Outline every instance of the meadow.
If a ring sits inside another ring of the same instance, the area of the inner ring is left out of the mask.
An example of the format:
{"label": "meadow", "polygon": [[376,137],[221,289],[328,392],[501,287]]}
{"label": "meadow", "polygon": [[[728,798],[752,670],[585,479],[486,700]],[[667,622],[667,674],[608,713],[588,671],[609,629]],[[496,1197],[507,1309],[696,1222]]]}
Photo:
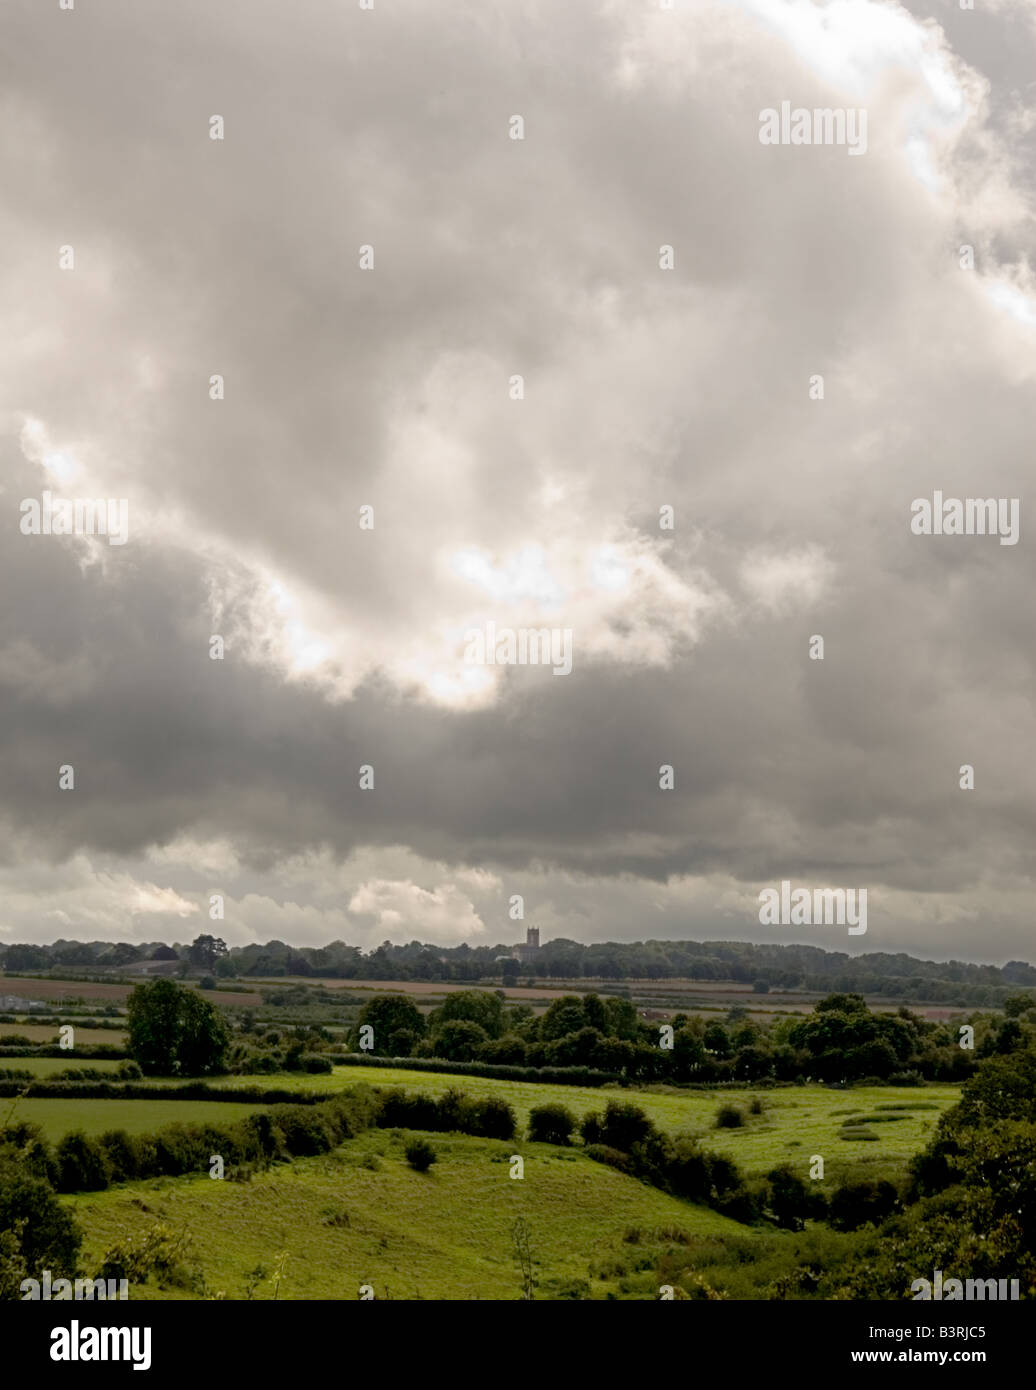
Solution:
{"label": "meadow", "polygon": [[[752,1235],[744,1227],[705,1208],[691,1206],[571,1151],[538,1144],[486,1140],[457,1135],[430,1135],[439,1159],[426,1174],[414,1172],[403,1159],[405,1131],[367,1131],[327,1156],[301,1159],[255,1175],[249,1182],[214,1181],[205,1176],[138,1183],[67,1199],[86,1233],[83,1264],[92,1269],[112,1242],[141,1238],[157,1222],[191,1237],[205,1283],[160,1289],[153,1282],[133,1285],[132,1298],[187,1298],[222,1293],[231,1298],[244,1298],[253,1270],[266,1271],[254,1284],[254,1297],[272,1299],[278,1265],[281,1271],[275,1295],[280,1299],[356,1299],[362,1284],[373,1285],[377,1299],[515,1299],[521,1296],[521,1279],[512,1244],[512,1225],[520,1214],[527,1221],[539,1297],[658,1297],[656,1265],[667,1249],[702,1242],[715,1250]],[[511,1154],[524,1155],[524,1178],[510,1178]]]}
{"label": "meadow", "polygon": [[[902,1176],[907,1160],[927,1144],[940,1114],[959,1099],[959,1088],[945,1083],[914,1088],[864,1087],[833,1089],[817,1084],[730,1091],[687,1090],[674,1088],[573,1087],[390,1068],[339,1066],[329,1075],[278,1075],[269,1084],[312,1093],[327,1093],[360,1083],[418,1091],[437,1097],[454,1087],[474,1096],[500,1096],[513,1106],[523,1133],[531,1107],[557,1101],[579,1116],[602,1110],[610,1098],[636,1103],[664,1132],[696,1134],[704,1146],[733,1158],[746,1176],[762,1176],[776,1165],[790,1162],[805,1176],[809,1158],[818,1153],[825,1159],[824,1189],[848,1180]],[[715,1128],[717,1110],[730,1104],[744,1112],[745,1125],[735,1129]],[[211,1083],[223,1091],[257,1082],[255,1077],[223,1077]],[[761,1116],[746,1113],[754,1095],[763,1103]]]}
{"label": "meadow", "polygon": [[88,1069],[116,1073],[119,1067],[124,1064],[124,1059],[116,1058],[79,1058],[73,1052],[60,1057],[18,1056],[6,1057],[0,1056],[0,1070],[10,1070],[27,1071],[42,1078],[48,1078],[62,1071]]}
{"label": "meadow", "polygon": [[[104,1046],[125,1047],[127,1034],[123,1030],[95,1028],[84,1025],[74,1024],[74,1040],[76,1045],[82,1047]],[[0,1034],[10,1034],[26,1037],[32,1044],[52,1044],[57,1045],[60,1041],[60,1032],[58,1027],[52,1024],[20,1022],[16,1023],[0,1025]]]}
{"label": "meadow", "polygon": [[70,1131],[81,1130],[90,1135],[99,1135],[109,1130],[121,1129],[134,1134],[149,1133],[174,1123],[210,1121],[214,1123],[237,1121],[263,1107],[241,1102],[191,1102],[168,1100],[30,1098],[0,1099],[0,1122],[26,1121],[40,1125],[48,1139],[53,1143]]}

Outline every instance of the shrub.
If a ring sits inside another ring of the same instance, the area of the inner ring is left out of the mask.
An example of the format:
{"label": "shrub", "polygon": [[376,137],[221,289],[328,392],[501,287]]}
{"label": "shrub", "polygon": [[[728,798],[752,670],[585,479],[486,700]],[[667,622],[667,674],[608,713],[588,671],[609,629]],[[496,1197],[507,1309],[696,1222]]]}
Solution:
{"label": "shrub", "polygon": [[436,1152],[428,1141],[420,1138],[414,1138],[407,1142],[404,1150],[407,1163],[416,1171],[425,1172],[437,1159]]}
{"label": "shrub", "polygon": [[564,1146],[570,1144],[570,1137],[576,1127],[576,1119],[568,1109],[559,1103],[551,1103],[531,1108],[529,1118],[528,1135],[530,1140]]}
{"label": "shrub", "polygon": [[830,1200],[829,1211],[829,1222],[836,1230],[851,1231],[871,1222],[879,1224],[899,1206],[896,1188],[886,1180],[881,1180],[876,1183],[869,1181],[843,1185],[834,1192]]}
{"label": "shrub", "polygon": [[628,1152],[654,1132],[654,1125],[644,1111],[630,1102],[620,1102],[612,1100],[607,1103],[601,1128],[601,1142],[607,1146]]}
{"label": "shrub", "polygon": [[596,1161],[607,1164],[623,1172],[628,1173],[632,1170],[632,1161],[629,1154],[610,1146],[599,1143],[589,1143],[586,1148],[587,1155]]}
{"label": "shrub", "polygon": [[439,1107],[434,1099],[423,1094],[407,1093],[401,1090],[390,1090],[382,1094],[382,1105],[377,1120],[379,1126],[385,1128],[402,1128],[436,1130],[440,1128],[441,1115]]}
{"label": "shrub", "polygon": [[744,1125],[744,1114],[738,1107],[728,1104],[721,1106],[717,1112],[715,1124],[716,1128],[736,1128]]}
{"label": "shrub", "polygon": [[139,1169],[138,1142],[124,1130],[113,1130],[100,1135],[100,1143],[105,1152],[109,1166],[111,1182],[122,1182],[137,1177]]}
{"label": "shrub", "polygon": [[794,1231],[802,1230],[805,1219],[821,1217],[827,1208],[822,1195],[814,1190],[787,1165],[772,1169],[767,1175],[769,1186],[769,1208],[775,1222],[780,1227]]}
{"label": "shrub", "polygon": [[283,1147],[290,1154],[297,1156],[312,1156],[330,1151],[337,1141],[324,1115],[311,1107],[299,1106],[285,1106],[276,1113],[274,1120],[283,1137]]}
{"label": "shrub", "polygon": [[22,1162],[20,1152],[5,1144],[0,1150],[0,1299],[18,1299],[20,1280],[30,1277],[38,1278],[43,1269],[50,1269],[55,1276],[73,1277],[76,1272],[82,1233],[70,1214],[58,1200],[47,1181]]}
{"label": "shrub", "polygon": [[100,1190],[108,1186],[111,1179],[111,1170],[106,1151],[98,1140],[79,1130],[66,1134],[57,1145],[55,1155],[58,1166],[57,1190],[64,1192],[83,1190]]}
{"label": "shrub", "polygon": [[517,1125],[516,1117],[511,1105],[499,1097],[489,1097],[470,1102],[471,1110],[464,1127],[465,1132],[482,1137],[501,1139],[510,1139],[515,1136]]}

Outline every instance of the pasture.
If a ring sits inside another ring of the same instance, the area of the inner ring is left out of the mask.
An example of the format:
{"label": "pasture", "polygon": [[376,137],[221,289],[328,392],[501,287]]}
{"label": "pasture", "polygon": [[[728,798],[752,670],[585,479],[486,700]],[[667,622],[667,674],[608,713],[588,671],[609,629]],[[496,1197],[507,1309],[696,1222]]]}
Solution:
{"label": "pasture", "polygon": [[[123,1030],[96,1028],[74,1024],[74,1040],[77,1046],[88,1047],[99,1046],[125,1047],[126,1035]],[[33,1044],[58,1044],[60,1040],[59,1027],[55,1025],[24,1022],[13,1024],[0,1024],[0,1035],[11,1034],[26,1037]]]}
{"label": "pasture", "polygon": [[[512,1104],[524,1133],[531,1107],[552,1102],[563,1104],[580,1118],[592,1111],[602,1111],[608,1100],[630,1101],[645,1111],[660,1129],[670,1134],[687,1133],[698,1137],[704,1146],[733,1158],[747,1176],[761,1176],[778,1164],[790,1163],[805,1177],[811,1155],[820,1154],[825,1162],[824,1189],[849,1179],[901,1176],[908,1159],[927,1144],[940,1114],[958,1101],[958,1086],[934,1084],[915,1088],[869,1087],[835,1090],[817,1084],[735,1091],[682,1090],[670,1087],[634,1088],[583,1088],[390,1068],[340,1066],[328,1075],[283,1075],[267,1078],[270,1085],[322,1094],[360,1083],[418,1091],[437,1097],[454,1087],[474,1096],[498,1095]],[[734,1129],[715,1128],[716,1114],[721,1105],[733,1105],[746,1113],[744,1126]],[[256,1083],[253,1077],[223,1077],[212,1082],[222,1091]],[[761,1116],[747,1114],[752,1096],[758,1096],[764,1106]]]}
{"label": "pasture", "polygon": [[[283,1260],[278,1299],[357,1299],[361,1284],[373,1285],[377,1299],[518,1299],[522,1283],[512,1244],[512,1225],[519,1214],[527,1220],[540,1298],[658,1297],[653,1268],[665,1249],[697,1239],[714,1241],[751,1236],[744,1227],[705,1208],[690,1206],[574,1152],[545,1145],[486,1140],[457,1135],[429,1135],[439,1159],[425,1175],[414,1172],[404,1161],[404,1131],[369,1131],[324,1157],[303,1159],[256,1175],[247,1184],[198,1178],[162,1179],[69,1198],[69,1205],[86,1232],[84,1263],[92,1269],[112,1242],[141,1236],[157,1222],[191,1235],[208,1291],[243,1298],[250,1273],[260,1266],[267,1272],[255,1289],[256,1298],[272,1298],[275,1266]],[[197,1297],[198,1287],[160,1290],[150,1283],[131,1288],[132,1299]],[[524,1155],[524,1179],[510,1178],[510,1157]],[[624,1239],[631,1230],[638,1232],[636,1246]]]}
{"label": "pasture", "polygon": [[112,1080],[117,1080],[115,1074],[125,1059],[113,1058],[77,1058],[75,1052],[70,1052],[60,1057],[21,1057],[17,1056],[7,1057],[0,1056],[0,1070],[12,1070],[29,1071],[35,1076],[49,1078],[62,1071],[69,1070],[97,1070],[112,1074]]}
{"label": "pasture", "polygon": [[81,1130],[90,1135],[99,1135],[109,1130],[121,1129],[134,1134],[149,1133],[174,1123],[230,1122],[239,1120],[263,1107],[241,1102],[190,1102],[173,1100],[0,1098],[0,1123],[22,1120],[41,1125],[47,1139],[54,1143],[72,1130]]}

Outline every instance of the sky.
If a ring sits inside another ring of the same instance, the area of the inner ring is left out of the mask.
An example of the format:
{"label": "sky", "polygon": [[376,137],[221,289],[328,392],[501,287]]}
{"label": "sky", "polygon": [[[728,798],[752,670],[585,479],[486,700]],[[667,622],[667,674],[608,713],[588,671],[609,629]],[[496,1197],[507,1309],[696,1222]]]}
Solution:
{"label": "sky", "polygon": [[[534,922],[546,940],[732,939],[990,961],[1033,958],[1036,797],[1031,476],[1036,382],[1036,0],[693,0],[462,0],[444,7],[417,0],[77,0],[73,7],[7,0],[0,65],[0,941],[181,940],[212,929],[210,895],[223,895],[227,943],[517,942]],[[760,892],[783,883],[868,892],[867,933],[849,937],[844,924],[760,924]],[[916,533],[914,503],[935,496],[1016,500],[1017,535]],[[866,145],[762,143],[764,111],[866,112]],[[45,495],[125,503],[126,536],[33,533]],[[571,665],[472,661],[471,633],[547,630],[570,645]]]}

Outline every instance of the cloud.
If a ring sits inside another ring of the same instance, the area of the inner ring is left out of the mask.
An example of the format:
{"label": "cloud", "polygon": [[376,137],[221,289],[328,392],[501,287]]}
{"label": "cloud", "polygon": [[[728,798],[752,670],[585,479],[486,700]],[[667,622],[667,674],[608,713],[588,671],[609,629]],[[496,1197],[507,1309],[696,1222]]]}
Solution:
{"label": "cloud", "polygon": [[[1025,535],[1034,366],[1031,33],[1018,9],[986,7],[985,28],[875,0],[704,0],[689,10],[592,4],[395,5],[376,17],[348,7],[184,0],[164,16],[160,49],[145,7],[113,0],[74,26],[26,7],[10,18],[20,66],[9,74],[1,133],[5,414],[0,424],[0,585],[15,598],[0,610],[0,821],[8,926],[31,935],[144,931],[225,890],[228,941],[268,931],[285,939],[513,937],[505,898],[523,890],[547,935],[760,934],[739,908],[757,884],[786,877],[869,887],[872,937],[922,950],[951,938],[960,954],[1024,955],[1036,789],[1027,747],[1034,659],[1025,620],[1036,575]],[[1022,498],[1022,544],[1009,548],[909,534],[910,500],[936,490]],[[19,534],[19,503],[43,490],[129,500],[130,543]],[[806,107],[868,107],[869,152],[760,146],[758,112],[785,99]],[[464,631],[486,624],[572,629],[573,672],[465,664]],[[825,661],[809,661],[808,637],[825,635]],[[75,791],[58,790],[58,767],[75,766]],[[225,116],[226,140],[208,140],[213,111]],[[674,792],[659,790],[661,764],[676,767]],[[63,244],[75,245],[75,271],[57,269]],[[975,791],[957,785],[964,762],[976,765]],[[525,141],[507,137],[514,112],[525,116]],[[375,246],[375,270],[358,268],[362,244]]]}

